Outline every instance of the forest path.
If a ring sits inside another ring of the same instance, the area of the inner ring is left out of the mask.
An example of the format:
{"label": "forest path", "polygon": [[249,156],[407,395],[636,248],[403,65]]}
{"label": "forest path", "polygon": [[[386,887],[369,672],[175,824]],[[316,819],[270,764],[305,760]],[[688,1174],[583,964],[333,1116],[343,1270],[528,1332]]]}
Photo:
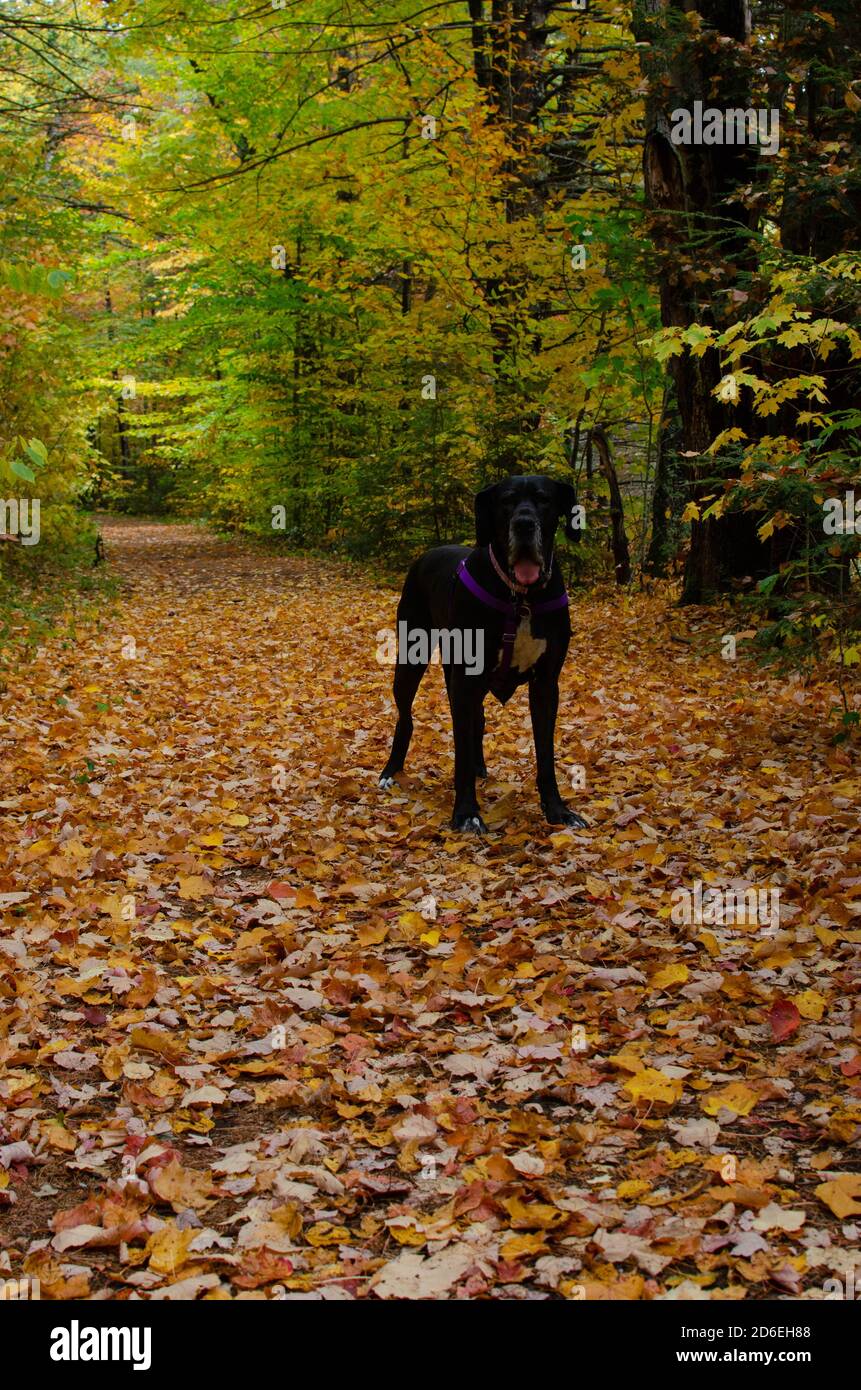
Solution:
{"label": "forest path", "polygon": [[[40,1277],[43,1297],[88,1296],[377,1296],[652,1297],[679,1284],[749,1298],[820,1290],[824,1277],[849,1267],[858,1191],[859,1065],[850,973],[859,938],[858,793],[849,754],[828,744],[832,691],[779,678],[720,658],[721,616],[672,610],[664,596],[575,597],[557,744],[563,790],[581,764],[587,787],[568,796],[590,818],[590,830],[553,832],[539,818],[525,693],[488,713],[485,843],[449,832],[452,747],[441,673],[432,670],[416,702],[416,733],[403,786],[385,794],[375,786],[391,737],[390,669],[377,663],[378,630],[393,623],[397,596],[333,565],[217,540],[198,527],[111,520],[103,531],[122,594],[73,644],[48,641],[0,702],[0,996],[0,1268]],[[671,891],[697,883],[779,890],[779,922],[674,924]]]}

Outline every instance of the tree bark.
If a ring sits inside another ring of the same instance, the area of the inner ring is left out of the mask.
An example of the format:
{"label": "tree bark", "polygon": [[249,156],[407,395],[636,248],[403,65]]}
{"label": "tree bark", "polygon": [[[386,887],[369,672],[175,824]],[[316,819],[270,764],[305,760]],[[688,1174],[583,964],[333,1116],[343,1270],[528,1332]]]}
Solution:
{"label": "tree bark", "polygon": [[631,577],[631,568],[629,547],[625,527],[623,502],[616,471],[612,460],[608,438],[601,427],[594,427],[591,436],[599,455],[600,471],[607,481],[610,493],[611,541],[616,581],[620,585],[629,584]]}
{"label": "tree bark", "polygon": [[[728,292],[742,269],[754,269],[753,216],[743,202],[742,189],[755,181],[756,146],[720,144],[674,144],[670,136],[673,110],[693,110],[694,102],[746,109],[750,106],[750,12],[748,0],[700,0],[683,8],[674,0],[638,0],[633,26],[648,87],[643,167],[651,237],[656,248],[662,325],[683,328],[697,323],[720,326],[727,313]],[[710,348],[699,357],[687,351],[670,359],[679,414],[689,499],[699,502],[707,493],[722,489],[719,463],[704,456],[715,436],[731,423],[746,425],[738,408],[732,418],[713,393],[720,379],[719,353]],[[768,571],[768,553],[745,517],[732,513],[692,524],[682,601],[700,603],[738,582]],[[692,11],[701,17],[696,28],[685,21]]]}
{"label": "tree bark", "polygon": [[674,518],[679,512],[678,502],[679,482],[677,475],[677,459],[680,440],[680,427],[673,399],[666,402],[658,427],[657,455],[654,487],[651,503],[651,518],[650,539],[644,568],[655,577],[665,577],[668,573],[673,547]]}

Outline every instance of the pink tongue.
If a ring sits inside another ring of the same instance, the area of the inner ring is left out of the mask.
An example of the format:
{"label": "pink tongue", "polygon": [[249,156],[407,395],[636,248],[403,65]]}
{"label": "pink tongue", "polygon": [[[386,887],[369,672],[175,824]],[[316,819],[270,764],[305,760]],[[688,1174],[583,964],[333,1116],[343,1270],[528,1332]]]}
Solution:
{"label": "pink tongue", "polygon": [[519,584],[532,584],[538,579],[540,572],[538,565],[533,562],[522,560],[514,564],[514,575]]}

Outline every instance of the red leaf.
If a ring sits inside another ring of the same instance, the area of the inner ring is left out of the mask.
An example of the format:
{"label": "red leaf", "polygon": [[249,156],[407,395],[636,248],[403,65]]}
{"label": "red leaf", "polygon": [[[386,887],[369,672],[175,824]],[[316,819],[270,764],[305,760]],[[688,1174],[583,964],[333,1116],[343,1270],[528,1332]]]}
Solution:
{"label": "red leaf", "polygon": [[287,1278],[293,1273],[294,1267],[292,1261],[288,1258],[264,1248],[249,1253],[244,1257],[239,1269],[233,1276],[233,1281],[238,1287],[246,1289],[256,1289],[275,1280]]}
{"label": "red leaf", "polygon": [[294,886],[286,882],[273,881],[268,886],[266,890],[266,896],[276,900],[286,898],[296,897],[296,890]]}
{"label": "red leaf", "polygon": [[768,1017],[772,1030],[774,1040],[779,1042],[785,1039],[795,1032],[800,1025],[801,1017],[797,1008],[791,1001],[784,999],[777,999],[773,1004],[769,1012]]}

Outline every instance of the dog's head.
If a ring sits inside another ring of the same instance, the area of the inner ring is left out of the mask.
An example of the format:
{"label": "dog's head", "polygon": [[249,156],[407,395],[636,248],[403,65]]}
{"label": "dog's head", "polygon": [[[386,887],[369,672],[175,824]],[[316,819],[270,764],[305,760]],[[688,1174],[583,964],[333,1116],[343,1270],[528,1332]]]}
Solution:
{"label": "dog's head", "polygon": [[492,545],[498,562],[505,565],[518,583],[528,585],[536,583],[549,572],[552,556],[553,540],[559,521],[564,518],[566,536],[575,541],[581,536],[573,523],[573,511],[577,504],[576,491],[572,485],[540,475],[511,476],[483,490],[475,498],[476,539],[479,546]]}

